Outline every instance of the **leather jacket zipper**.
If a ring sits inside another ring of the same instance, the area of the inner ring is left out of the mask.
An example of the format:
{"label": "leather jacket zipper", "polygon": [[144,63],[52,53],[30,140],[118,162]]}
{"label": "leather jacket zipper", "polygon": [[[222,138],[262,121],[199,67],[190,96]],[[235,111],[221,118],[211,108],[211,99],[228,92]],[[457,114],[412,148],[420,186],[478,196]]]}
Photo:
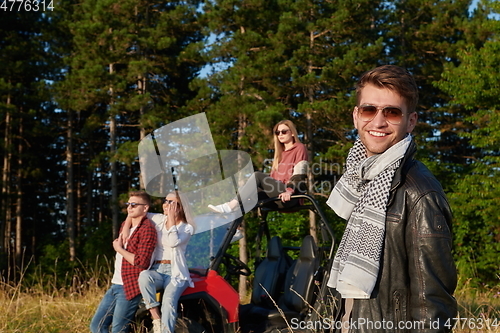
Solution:
{"label": "leather jacket zipper", "polygon": [[394,294],[395,310],[395,321],[393,324],[396,330],[396,332],[400,332],[400,326],[399,326],[402,319],[401,308],[400,296],[399,292],[395,292]]}

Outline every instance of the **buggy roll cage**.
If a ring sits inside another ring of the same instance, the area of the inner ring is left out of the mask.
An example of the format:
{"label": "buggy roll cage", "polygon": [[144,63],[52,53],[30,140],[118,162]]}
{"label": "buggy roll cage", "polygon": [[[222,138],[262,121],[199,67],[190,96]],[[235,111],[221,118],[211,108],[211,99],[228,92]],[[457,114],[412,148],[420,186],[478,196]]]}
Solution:
{"label": "buggy roll cage", "polygon": [[[311,195],[305,194],[292,195],[290,199],[298,199],[299,203],[291,207],[283,208],[269,207],[268,204],[282,200],[278,197],[269,198],[259,201],[256,206],[258,215],[260,217],[259,228],[256,239],[257,247],[256,258],[260,259],[260,249],[263,236],[265,236],[268,244],[271,238],[267,221],[268,212],[276,211],[286,213],[296,212],[307,209],[315,213],[320,218],[319,225],[322,239],[331,241],[328,251],[328,258],[333,258],[335,243],[335,238],[334,233],[329,224],[324,213],[315,199]],[[209,270],[213,270],[217,271],[223,260],[223,256],[226,252],[231,243],[231,240],[237,229],[242,223],[244,215],[243,215],[232,222],[215,257],[211,258],[212,260]]]}
{"label": "buggy roll cage", "polygon": [[283,208],[276,208],[267,206],[267,204],[281,200],[280,198],[276,197],[271,198],[260,201],[257,205],[258,213],[261,219],[257,236],[257,249],[260,249],[260,243],[262,240],[262,236],[265,236],[268,244],[271,239],[267,221],[267,216],[269,212],[275,211],[287,213],[297,212],[303,210],[310,210],[320,217],[319,226],[320,226],[321,238],[324,240],[330,240],[331,244],[328,253],[328,258],[332,258],[333,256],[335,244],[335,238],[334,233],[329,224],[324,213],[315,199],[311,195],[305,194],[291,195],[291,199],[298,199],[299,203],[291,207]]}

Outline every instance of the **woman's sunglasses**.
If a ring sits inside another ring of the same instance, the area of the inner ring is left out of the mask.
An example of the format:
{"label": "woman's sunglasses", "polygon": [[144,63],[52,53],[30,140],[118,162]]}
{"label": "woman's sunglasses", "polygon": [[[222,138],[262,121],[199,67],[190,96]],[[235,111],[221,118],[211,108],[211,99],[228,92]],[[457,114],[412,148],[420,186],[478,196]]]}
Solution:
{"label": "woman's sunglasses", "polygon": [[275,130],[275,134],[276,136],[280,135],[280,133],[283,135],[287,134],[290,130],[277,130],[276,132]]}
{"label": "woman's sunglasses", "polygon": [[173,203],[177,203],[177,201],[171,200],[163,199],[163,203],[172,204]]}

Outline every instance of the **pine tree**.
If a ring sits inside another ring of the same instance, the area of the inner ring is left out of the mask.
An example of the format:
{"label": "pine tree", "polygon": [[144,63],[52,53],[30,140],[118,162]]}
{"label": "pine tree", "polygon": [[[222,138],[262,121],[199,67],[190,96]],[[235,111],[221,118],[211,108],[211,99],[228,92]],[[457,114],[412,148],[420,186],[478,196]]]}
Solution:
{"label": "pine tree", "polygon": [[[20,272],[23,256],[28,257],[34,253],[45,236],[51,234],[57,223],[50,216],[53,188],[42,186],[47,179],[46,168],[50,169],[55,164],[44,154],[54,139],[54,128],[48,119],[48,115],[54,107],[50,100],[47,81],[54,71],[43,38],[43,27],[48,21],[46,17],[36,12],[21,11],[5,13],[0,24],[0,110],[3,128],[1,149],[3,154],[2,196],[0,222],[0,251],[1,255],[0,270],[7,268],[6,279],[13,279]],[[36,223],[43,225],[48,234],[39,234],[40,227]]]}
{"label": "pine tree", "polygon": [[[72,54],[67,59],[67,74],[58,87],[58,101],[65,112],[68,121],[67,130],[74,127],[73,136],[68,136],[67,145],[75,140],[74,149],[68,151],[66,156],[79,152],[84,160],[68,164],[68,176],[72,164],[84,165],[82,172],[83,178],[75,179],[75,191],[86,185],[87,193],[111,191],[111,204],[108,209],[96,204],[89,194],[86,205],[88,226],[92,227],[95,216],[100,221],[111,216],[113,225],[113,235],[117,236],[119,224],[119,194],[134,188],[142,188],[137,160],[137,144],[147,133],[169,122],[186,116],[180,110],[193,93],[189,88],[190,83],[203,65],[199,50],[203,38],[197,10],[199,1],[179,2],[139,1],[103,1],[83,0],[69,18],[68,27],[72,36]],[[77,216],[71,213],[78,205],[68,211],[68,227],[78,225]],[[111,174],[111,182],[96,174]],[[71,120],[71,114],[78,114],[78,121]],[[92,209],[99,209],[99,215],[92,214]]]}
{"label": "pine tree", "polygon": [[489,31],[482,24],[486,14],[480,11],[473,13],[469,11],[471,0],[436,1],[404,0],[391,2],[388,6],[386,22],[381,27],[388,54],[387,61],[407,68],[414,76],[419,87],[419,104],[417,108],[419,115],[419,121],[414,133],[419,146],[418,157],[431,167],[447,191],[456,172],[461,172],[464,161],[473,151],[466,141],[457,134],[471,128],[463,120],[464,114],[459,110],[446,106],[451,97],[435,87],[434,82],[439,80],[446,65],[450,63],[456,64],[460,63],[457,54],[468,42],[479,46],[489,37]]}
{"label": "pine tree", "polygon": [[[466,161],[467,173],[463,173],[457,180],[450,196],[455,218],[454,230],[456,259],[460,275],[464,280],[472,279],[473,283],[493,286],[498,284],[498,258],[500,254],[500,222],[497,210],[499,205],[500,157],[499,151],[500,143],[500,103],[498,97],[500,80],[497,74],[500,68],[500,42],[499,38],[500,22],[495,17],[483,22],[483,27],[492,32],[492,37],[479,48],[472,42],[464,50],[459,53],[461,62],[459,66],[448,65],[442,79],[437,85],[454,97],[449,106],[471,114],[463,120],[471,124],[472,130],[460,131],[461,136],[469,141],[475,152]],[[500,13],[499,2],[492,2],[485,9]]]}

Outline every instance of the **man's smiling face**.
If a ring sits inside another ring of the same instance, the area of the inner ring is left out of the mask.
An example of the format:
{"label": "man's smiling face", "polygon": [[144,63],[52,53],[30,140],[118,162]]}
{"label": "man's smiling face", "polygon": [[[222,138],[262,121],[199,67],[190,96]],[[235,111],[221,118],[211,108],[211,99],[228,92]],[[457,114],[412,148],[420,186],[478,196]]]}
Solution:
{"label": "man's smiling face", "polygon": [[360,138],[366,148],[367,157],[382,153],[404,138],[407,133],[411,133],[416,124],[418,116],[416,112],[408,113],[407,105],[402,97],[395,92],[386,88],[379,88],[373,85],[369,84],[362,89],[359,105],[371,105],[376,106],[380,109],[384,107],[396,107],[402,110],[403,116],[399,124],[392,124],[388,122],[381,110],[379,110],[373,119],[369,121],[365,121],[360,118],[357,107],[354,108],[353,115],[354,123],[355,127],[358,131]]}

